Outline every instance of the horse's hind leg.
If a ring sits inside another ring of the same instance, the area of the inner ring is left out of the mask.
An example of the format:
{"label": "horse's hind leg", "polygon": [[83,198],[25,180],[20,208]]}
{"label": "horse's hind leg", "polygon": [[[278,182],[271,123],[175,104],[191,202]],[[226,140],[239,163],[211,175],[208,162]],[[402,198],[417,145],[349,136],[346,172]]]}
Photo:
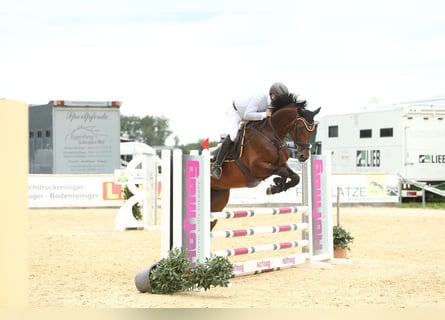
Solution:
{"label": "horse's hind leg", "polygon": [[[223,210],[227,204],[229,199],[230,193],[230,189],[211,189],[211,212],[219,212]],[[210,230],[214,230],[213,229],[217,223],[217,220],[212,220],[210,226]]]}

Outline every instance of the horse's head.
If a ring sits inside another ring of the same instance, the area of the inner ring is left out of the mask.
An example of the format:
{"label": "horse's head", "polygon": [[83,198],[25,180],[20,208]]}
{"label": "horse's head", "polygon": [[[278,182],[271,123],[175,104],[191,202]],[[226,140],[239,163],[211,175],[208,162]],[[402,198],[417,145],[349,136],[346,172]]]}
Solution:
{"label": "horse's head", "polygon": [[310,144],[310,139],[313,132],[315,131],[317,124],[314,119],[315,115],[318,114],[321,108],[319,108],[313,111],[306,109],[307,102],[304,100],[298,100],[297,95],[291,93],[278,97],[276,100],[272,101],[273,118],[278,118],[274,122],[274,128],[282,128],[286,135],[288,134],[294,143],[297,152],[296,157],[299,161],[304,162],[309,158],[311,145]]}
{"label": "horse's head", "polygon": [[321,108],[321,107],[313,111],[303,108],[298,108],[298,114],[295,120],[293,129],[289,131],[289,135],[294,143],[296,150],[296,157],[300,162],[304,162],[309,158],[311,145],[310,142],[311,135],[313,134],[317,126],[317,122],[313,118],[320,112]]}

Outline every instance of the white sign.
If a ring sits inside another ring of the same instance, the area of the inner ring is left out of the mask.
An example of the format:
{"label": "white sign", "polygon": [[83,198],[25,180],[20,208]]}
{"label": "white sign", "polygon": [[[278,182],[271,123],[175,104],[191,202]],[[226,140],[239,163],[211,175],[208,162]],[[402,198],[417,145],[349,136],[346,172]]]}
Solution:
{"label": "white sign", "polygon": [[397,203],[399,200],[400,189],[399,191],[399,181],[397,175],[383,174],[331,174],[331,180],[332,200],[335,204],[337,195],[337,190],[339,190],[339,203]]}
{"label": "white sign", "polygon": [[78,174],[113,173],[113,170],[120,167],[120,116],[119,109],[99,108],[55,108],[53,111],[53,134],[54,154],[54,173],[59,174]]}
{"label": "white sign", "polygon": [[56,174],[42,175],[29,175],[28,180],[28,208],[74,207],[119,207],[123,204],[122,191],[122,187],[114,182],[114,174],[76,175],[54,175]]}
{"label": "white sign", "polygon": [[[400,193],[398,176],[389,174],[331,174],[330,178],[331,194],[332,203],[336,203],[337,191],[337,187],[339,187],[339,203],[398,203]],[[268,178],[258,186],[254,188],[246,188],[232,189],[229,200],[229,204],[233,206],[250,204],[255,205],[261,204],[276,205],[295,203],[301,203],[302,199],[301,181],[297,186],[286,191],[272,195],[267,195],[266,190],[269,185],[273,184],[273,178]]]}

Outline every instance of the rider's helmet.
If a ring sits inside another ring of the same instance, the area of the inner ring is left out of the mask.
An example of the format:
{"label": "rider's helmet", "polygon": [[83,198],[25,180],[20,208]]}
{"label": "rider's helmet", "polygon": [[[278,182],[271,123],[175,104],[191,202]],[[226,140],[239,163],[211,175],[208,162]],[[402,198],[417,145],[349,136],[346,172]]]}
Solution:
{"label": "rider's helmet", "polygon": [[278,96],[281,96],[289,94],[288,88],[282,83],[278,82],[275,83],[271,85],[273,86],[270,87],[269,94],[273,94],[272,93]]}

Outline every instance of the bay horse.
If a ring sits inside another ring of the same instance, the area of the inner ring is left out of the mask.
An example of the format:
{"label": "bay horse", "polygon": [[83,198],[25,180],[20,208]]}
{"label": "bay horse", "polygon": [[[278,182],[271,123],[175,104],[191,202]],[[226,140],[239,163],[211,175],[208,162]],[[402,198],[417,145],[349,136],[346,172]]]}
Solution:
{"label": "bay horse", "polygon": [[[317,124],[314,120],[315,115],[319,113],[321,107],[314,111],[306,110],[306,100],[298,100],[297,96],[291,93],[290,94],[278,97],[271,105],[272,113],[271,117],[258,121],[252,121],[244,124],[239,155],[233,160],[225,160],[223,164],[223,171],[220,179],[211,178],[211,212],[218,212],[223,210],[228,202],[231,188],[256,187],[260,182],[273,175],[278,175],[273,179],[274,183],[267,190],[267,194],[279,193],[297,185],[301,178],[286,164],[291,154],[285,139],[287,135],[292,140],[296,149],[296,158],[301,162],[307,161],[310,154],[310,137],[316,128]],[[211,225],[211,230],[215,227],[217,220],[212,220]]]}

